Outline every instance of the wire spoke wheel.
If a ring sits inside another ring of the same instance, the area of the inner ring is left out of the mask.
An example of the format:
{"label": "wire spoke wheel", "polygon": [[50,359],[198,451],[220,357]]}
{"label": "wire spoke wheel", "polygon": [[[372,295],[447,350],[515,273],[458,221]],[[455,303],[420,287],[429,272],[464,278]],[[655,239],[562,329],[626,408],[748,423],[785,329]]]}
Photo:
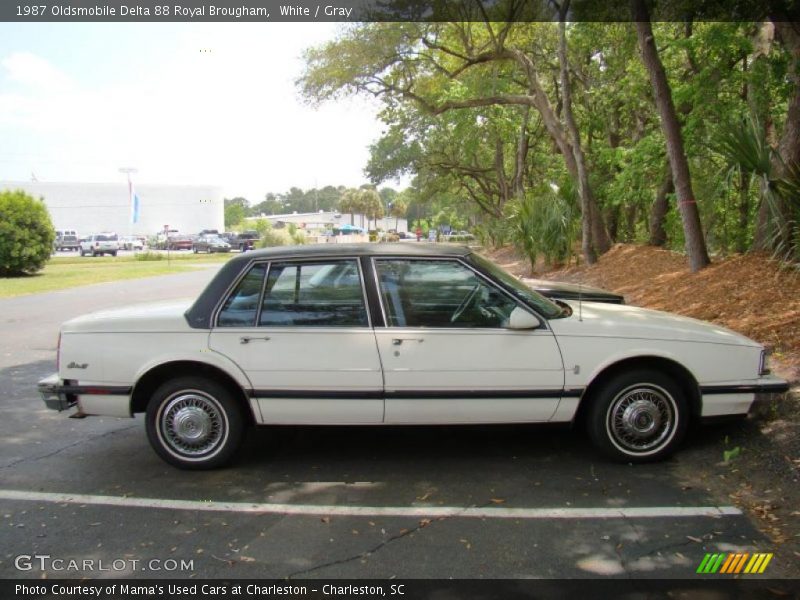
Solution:
{"label": "wire spoke wheel", "polygon": [[236,389],[210,377],[183,375],[165,381],[154,391],[146,410],[146,428],[149,441],[155,451],[164,461],[178,468],[196,470],[218,468],[230,462],[243,441],[246,425],[244,398],[239,396]]}
{"label": "wire spoke wheel", "polygon": [[623,452],[632,455],[648,455],[659,451],[670,443],[675,434],[678,421],[678,408],[675,400],[669,392],[662,388],[653,384],[639,384],[622,390],[610,403],[606,416],[606,428],[610,441]]}
{"label": "wire spoke wheel", "polygon": [[686,433],[691,415],[686,391],[673,376],[655,368],[631,368],[606,377],[587,397],[589,404],[586,415],[587,430],[595,446],[610,458],[618,462],[641,463],[661,460],[671,455],[681,443]]}
{"label": "wire spoke wheel", "polygon": [[163,402],[157,418],[159,437],[167,450],[185,459],[209,458],[223,446],[228,434],[228,420],[223,408],[215,398],[198,390],[184,390],[174,394]]}

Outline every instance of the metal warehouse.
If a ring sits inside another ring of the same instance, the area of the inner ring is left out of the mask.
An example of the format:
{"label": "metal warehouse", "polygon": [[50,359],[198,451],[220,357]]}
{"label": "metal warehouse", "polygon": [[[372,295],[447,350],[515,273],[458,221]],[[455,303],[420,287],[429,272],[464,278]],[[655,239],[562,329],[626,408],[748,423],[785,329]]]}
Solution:
{"label": "metal warehouse", "polygon": [[107,183],[12,182],[0,182],[0,190],[13,190],[20,189],[37,198],[43,198],[51,216],[55,230],[71,229],[82,234],[105,231],[114,231],[121,235],[153,235],[162,230],[166,225],[183,233],[196,233],[204,229],[224,230],[224,203],[221,189],[213,186],[189,185],[136,184],[135,193],[139,200],[138,220],[134,224],[132,205],[127,182]]}

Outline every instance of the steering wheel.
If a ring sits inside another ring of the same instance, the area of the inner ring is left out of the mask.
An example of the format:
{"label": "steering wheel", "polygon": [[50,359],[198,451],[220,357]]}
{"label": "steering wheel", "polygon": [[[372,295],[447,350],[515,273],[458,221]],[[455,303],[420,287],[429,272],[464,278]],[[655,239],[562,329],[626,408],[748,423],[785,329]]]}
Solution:
{"label": "steering wheel", "polygon": [[450,320],[451,323],[456,322],[465,311],[472,303],[475,299],[480,289],[480,284],[478,283],[471,289],[462,301],[453,314]]}

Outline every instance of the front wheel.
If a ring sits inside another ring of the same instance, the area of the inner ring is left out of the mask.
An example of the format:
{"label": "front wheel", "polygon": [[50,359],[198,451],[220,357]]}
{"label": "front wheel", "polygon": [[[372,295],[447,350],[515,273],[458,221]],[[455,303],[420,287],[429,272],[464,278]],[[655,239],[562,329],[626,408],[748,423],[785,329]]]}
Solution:
{"label": "front wheel", "polygon": [[689,413],[685,394],[672,378],[656,370],[642,369],[619,374],[602,385],[592,399],[588,417],[588,429],[590,437],[596,446],[611,458],[623,462],[639,463],[660,460],[672,454],[681,442],[687,430]]}
{"label": "front wheel", "polygon": [[148,405],[146,413],[146,428],[149,441],[158,455],[168,463],[179,468],[196,470],[217,468],[226,464],[233,458],[244,437],[245,421],[242,409],[231,392],[224,386],[213,380],[199,377],[182,377],[164,383],[156,391]]}

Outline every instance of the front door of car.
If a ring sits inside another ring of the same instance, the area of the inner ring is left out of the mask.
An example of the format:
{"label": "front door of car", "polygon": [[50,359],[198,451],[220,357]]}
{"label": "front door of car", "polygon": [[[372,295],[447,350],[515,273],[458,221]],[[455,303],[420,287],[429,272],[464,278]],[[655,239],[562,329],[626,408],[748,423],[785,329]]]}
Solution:
{"label": "front door of car", "polygon": [[360,266],[357,259],[286,261],[255,264],[234,288],[220,309],[209,342],[210,349],[229,357],[245,371],[252,384],[251,395],[259,407],[262,423],[299,423],[316,424],[379,423],[383,420],[382,373],[374,337],[367,312]]}
{"label": "front door of car", "polygon": [[524,309],[511,297],[458,259],[378,259],[374,261],[386,326],[375,331],[384,373],[386,423],[475,423],[548,421],[556,411],[564,384],[564,369],[559,349],[552,333],[542,321],[537,329],[509,329],[511,311]]}

